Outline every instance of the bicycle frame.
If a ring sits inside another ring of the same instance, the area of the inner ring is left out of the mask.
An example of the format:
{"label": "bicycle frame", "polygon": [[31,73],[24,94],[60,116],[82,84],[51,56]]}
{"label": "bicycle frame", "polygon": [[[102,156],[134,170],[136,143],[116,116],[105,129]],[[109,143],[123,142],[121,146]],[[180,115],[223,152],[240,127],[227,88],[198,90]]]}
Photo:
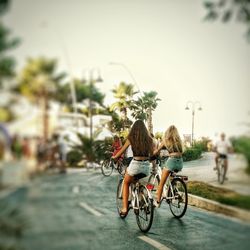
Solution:
{"label": "bicycle frame", "polygon": [[[170,176],[170,173],[163,188],[163,197],[162,199],[170,200],[175,198],[173,188],[171,182],[175,177]],[[169,188],[171,192],[171,196],[168,196],[169,192]]]}
{"label": "bicycle frame", "polygon": [[218,165],[220,165],[224,167],[225,165],[225,159],[221,157],[219,157],[218,160]]}
{"label": "bicycle frame", "polygon": [[[163,187],[163,197],[162,199],[170,200],[176,198],[174,194],[173,188],[171,183],[174,178],[180,178],[184,180],[184,182],[186,182],[188,178],[185,176],[183,176],[183,178],[179,176],[176,176],[176,174],[170,173]],[[160,181],[161,179],[161,177],[162,171],[159,165],[157,171],[157,172],[154,176],[153,183],[155,183],[158,175],[159,179]],[[168,196],[169,192],[169,190],[170,188],[171,196]]]}

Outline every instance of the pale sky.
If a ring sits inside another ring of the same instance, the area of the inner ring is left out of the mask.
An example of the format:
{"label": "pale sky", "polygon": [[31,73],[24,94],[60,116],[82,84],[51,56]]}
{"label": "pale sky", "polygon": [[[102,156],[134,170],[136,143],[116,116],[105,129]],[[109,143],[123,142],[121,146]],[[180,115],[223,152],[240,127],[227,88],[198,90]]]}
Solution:
{"label": "pale sky", "polygon": [[187,101],[201,101],[203,110],[195,113],[195,136],[212,136],[223,131],[230,135],[235,135],[243,133],[248,129],[242,123],[249,121],[250,117],[250,45],[244,37],[244,26],[233,22],[226,24],[218,22],[204,22],[203,18],[206,13],[201,0],[125,0],[13,0],[11,8],[3,20],[13,30],[14,34],[22,38],[22,43],[14,53],[17,59],[19,69],[23,66],[27,57],[34,57],[42,55],[59,58],[59,68],[66,71],[71,71],[73,76],[79,77],[83,75],[84,70],[96,67],[100,68],[104,82],[97,85],[107,94],[106,103],[112,102],[112,95],[110,90],[121,81],[133,83],[129,74],[120,66],[111,66],[108,62],[119,62],[125,64],[133,74],[141,91],[157,91],[162,100],[153,115],[154,132],[163,131],[170,125],[175,124],[179,129],[181,135],[191,133],[191,112],[184,109]]}

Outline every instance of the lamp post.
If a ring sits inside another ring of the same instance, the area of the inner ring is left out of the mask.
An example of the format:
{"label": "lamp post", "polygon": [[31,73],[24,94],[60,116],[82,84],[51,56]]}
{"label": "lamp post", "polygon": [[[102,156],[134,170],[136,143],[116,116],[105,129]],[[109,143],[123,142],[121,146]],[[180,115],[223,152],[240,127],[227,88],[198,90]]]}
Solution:
{"label": "lamp post", "polygon": [[[90,129],[90,139],[92,143],[93,135],[93,105],[92,101],[93,95],[93,84],[97,82],[103,82],[103,79],[101,77],[99,68],[93,68],[88,71],[89,73],[89,80],[87,80],[84,78],[83,77],[83,82],[85,82],[89,81],[90,90],[89,103],[89,111]],[[96,71],[97,73],[97,77],[95,80],[94,76],[94,72]]]}
{"label": "lamp post", "polygon": [[71,96],[72,100],[72,104],[74,113],[74,120],[79,128],[78,112],[77,111],[77,100],[75,86],[73,81],[73,77],[71,64],[69,55],[67,47],[60,32],[52,26],[50,25],[46,22],[42,22],[40,25],[41,28],[50,28],[54,33],[57,39],[59,44],[60,44],[64,59],[66,64],[69,71],[69,73],[70,83],[69,81]]}
{"label": "lamp post", "polygon": [[193,145],[194,137],[194,120],[196,108],[199,112],[200,111],[202,110],[201,103],[198,101],[192,102],[194,101],[188,101],[186,104],[185,110],[190,110],[191,108],[192,116],[192,128],[191,141],[191,145]]}
{"label": "lamp post", "polygon": [[118,62],[111,62],[108,64],[113,65],[117,65],[122,67],[130,76],[134,84],[138,90],[141,96],[141,92],[136,80],[134,76],[127,66],[125,64]]}

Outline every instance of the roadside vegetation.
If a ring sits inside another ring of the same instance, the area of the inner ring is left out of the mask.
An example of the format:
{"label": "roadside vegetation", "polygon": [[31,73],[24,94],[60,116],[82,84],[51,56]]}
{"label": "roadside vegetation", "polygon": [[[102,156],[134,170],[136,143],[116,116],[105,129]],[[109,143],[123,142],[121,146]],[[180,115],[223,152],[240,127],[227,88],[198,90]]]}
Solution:
{"label": "roadside vegetation", "polygon": [[220,187],[216,187],[203,182],[194,181],[190,181],[189,183],[188,181],[188,192],[191,194],[196,195],[201,197],[219,202],[226,205],[229,205],[244,209],[250,210],[250,196],[244,195],[239,194],[233,191]]}
{"label": "roadside vegetation", "polygon": [[233,138],[231,139],[235,153],[236,152],[244,155],[247,161],[247,166],[246,171],[249,175],[250,173],[250,137],[248,136],[240,136],[242,137]]}
{"label": "roadside vegetation", "polygon": [[193,146],[185,146],[184,152],[183,155],[183,160],[186,161],[190,161],[195,160],[201,158],[203,152],[207,152],[208,150],[208,146],[210,141],[209,138],[205,137],[204,137],[200,139],[202,140],[196,141],[194,142]]}

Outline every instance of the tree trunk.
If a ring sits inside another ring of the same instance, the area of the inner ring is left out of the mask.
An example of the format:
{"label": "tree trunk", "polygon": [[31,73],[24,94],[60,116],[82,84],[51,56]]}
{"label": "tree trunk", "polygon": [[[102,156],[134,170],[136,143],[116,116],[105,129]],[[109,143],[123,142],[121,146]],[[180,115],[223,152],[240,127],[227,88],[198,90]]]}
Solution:
{"label": "tree trunk", "polygon": [[153,129],[152,118],[152,109],[150,106],[148,110],[148,115],[147,119],[148,129],[149,133],[153,133]]}
{"label": "tree trunk", "polygon": [[48,139],[49,127],[49,122],[48,107],[49,109],[48,98],[46,94],[43,97],[43,134],[44,140],[47,140]]}

